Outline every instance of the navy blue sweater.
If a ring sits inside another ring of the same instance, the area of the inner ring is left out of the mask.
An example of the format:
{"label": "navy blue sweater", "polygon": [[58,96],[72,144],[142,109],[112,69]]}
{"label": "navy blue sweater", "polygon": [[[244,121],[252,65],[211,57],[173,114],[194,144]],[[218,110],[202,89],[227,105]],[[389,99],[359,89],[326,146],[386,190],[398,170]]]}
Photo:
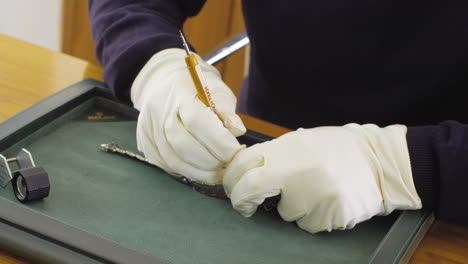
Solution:
{"label": "navy blue sweater", "polygon": [[[408,125],[407,139],[415,185],[424,207],[434,209],[438,218],[455,223],[468,224],[468,180],[468,125],[468,111],[465,92],[468,87],[468,1],[404,0],[342,0],[320,1],[296,0],[243,0],[243,8],[247,31],[251,42],[250,67],[248,76],[241,90],[239,111],[291,128],[340,125],[351,122],[376,124],[382,126],[398,123]],[[177,34],[187,17],[196,15],[202,9],[205,0],[89,0],[89,12],[97,55],[105,69],[105,80],[120,100],[129,102],[130,86],[140,70],[153,54],[166,48],[181,47],[181,42]]]}

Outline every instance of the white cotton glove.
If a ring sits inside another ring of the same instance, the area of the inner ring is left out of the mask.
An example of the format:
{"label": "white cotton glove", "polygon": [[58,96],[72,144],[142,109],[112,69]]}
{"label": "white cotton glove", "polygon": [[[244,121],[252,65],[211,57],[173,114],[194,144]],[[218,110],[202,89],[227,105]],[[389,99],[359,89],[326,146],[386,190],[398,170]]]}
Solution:
{"label": "white cotton glove", "polygon": [[282,218],[287,221],[296,221],[300,228],[310,232],[329,231],[336,229],[351,229],[358,223],[377,215],[386,215],[397,209],[421,209],[421,202],[413,183],[409,155],[406,143],[406,126],[397,125],[380,128],[374,125],[365,125],[349,124],[343,127],[322,127],[311,129],[299,129],[269,142],[258,144],[240,151],[228,167],[223,180],[224,187],[235,209],[244,216],[248,217],[254,214],[258,206],[265,198],[281,194],[278,210]]}
{"label": "white cotton glove", "polygon": [[236,99],[229,87],[222,81],[218,71],[198,57],[198,59],[210,90],[212,98],[222,121],[207,107],[198,99],[195,87],[184,59],[186,55],[185,51],[181,49],[166,49],[154,55],[139,73],[131,88],[131,98],[135,108],[140,111],[137,127],[137,138],[138,148],[150,162],[175,175],[182,175],[198,182],[206,184],[214,184],[221,183],[225,166],[242,147],[235,137],[244,134],[246,130],[240,118],[235,113]]}

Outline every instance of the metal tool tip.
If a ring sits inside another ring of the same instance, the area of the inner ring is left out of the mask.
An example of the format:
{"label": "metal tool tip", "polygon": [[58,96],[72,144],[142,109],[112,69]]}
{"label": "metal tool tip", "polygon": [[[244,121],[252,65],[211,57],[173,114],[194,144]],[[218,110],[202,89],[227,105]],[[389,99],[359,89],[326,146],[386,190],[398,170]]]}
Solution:
{"label": "metal tool tip", "polygon": [[189,54],[190,56],[190,51],[188,45],[182,32],[182,30],[179,30],[179,32],[182,42],[184,48],[188,56]]}

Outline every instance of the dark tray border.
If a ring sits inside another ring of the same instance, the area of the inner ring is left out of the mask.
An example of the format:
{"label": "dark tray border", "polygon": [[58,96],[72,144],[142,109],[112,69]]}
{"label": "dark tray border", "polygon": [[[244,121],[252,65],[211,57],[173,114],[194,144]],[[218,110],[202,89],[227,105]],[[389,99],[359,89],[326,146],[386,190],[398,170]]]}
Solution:
{"label": "dark tray border", "polygon": [[[0,247],[39,263],[160,263],[166,263],[147,255],[63,223],[5,199],[0,199]],[[95,96],[114,99],[109,90],[102,82],[91,79],[87,79],[69,87],[35,104],[0,124],[0,150],[4,149],[25,137],[28,133],[20,133],[25,130],[32,131],[37,129],[85,101]],[[431,212],[426,210],[402,212],[368,261],[372,264],[391,263],[406,263],[433,220]],[[268,136],[252,131],[248,131],[244,138],[253,142],[269,140]],[[16,234],[15,229],[21,232],[21,237]]]}

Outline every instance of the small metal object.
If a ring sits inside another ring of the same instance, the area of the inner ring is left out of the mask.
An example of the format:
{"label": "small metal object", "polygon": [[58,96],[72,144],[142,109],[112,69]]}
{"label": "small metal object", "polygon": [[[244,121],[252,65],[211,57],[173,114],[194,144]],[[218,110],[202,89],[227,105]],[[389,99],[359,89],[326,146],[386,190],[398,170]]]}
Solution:
{"label": "small metal object", "polygon": [[[22,149],[15,158],[6,159],[3,155],[0,154],[0,186],[5,188],[11,180],[16,198],[23,203],[44,198],[49,195],[50,188],[50,184],[47,172],[40,166],[36,166],[30,152],[25,149]],[[16,162],[18,166],[18,170],[14,171],[12,175],[9,165],[10,162]]]}
{"label": "small metal object", "polygon": [[12,180],[12,176],[11,171],[8,165],[8,161],[4,156],[0,154],[0,185],[2,188],[6,187],[11,180]]}
{"label": "small metal object", "polygon": [[222,45],[223,46],[212,53],[211,53],[205,56],[204,55],[204,59],[209,65],[214,65],[224,60],[237,51],[246,46],[250,43],[249,39],[246,33],[243,33],[236,36],[232,39],[230,40],[226,43]]}
{"label": "small metal object", "polygon": [[113,142],[112,142],[108,144],[101,144],[100,146],[101,150],[105,151],[106,152],[112,152],[121,154],[136,159],[140,161],[145,162],[149,164],[155,166],[149,162],[146,158],[138,154],[136,154],[125,149],[119,145]]}
{"label": "small metal object", "polygon": [[[222,199],[228,199],[221,184],[217,184],[213,185],[201,183],[196,182],[186,177],[168,172],[169,175],[176,180],[195,189],[195,190],[211,197]],[[136,154],[124,148],[115,142],[113,142],[106,144],[101,144],[100,149],[106,152],[117,153],[126,156],[130,158],[135,159],[153,166],[157,166],[148,161],[146,158],[138,154]]]}
{"label": "small metal object", "polygon": [[191,53],[189,47],[181,30],[179,30],[179,34],[181,38],[183,46],[186,52],[186,53],[188,57]]}
{"label": "small metal object", "polygon": [[[182,183],[191,187],[197,191],[208,196],[220,199],[229,199],[225,193],[224,188],[221,184],[213,184],[215,185],[206,184],[194,181],[186,177],[180,175],[169,173],[172,178]],[[100,147],[101,150],[107,152],[116,153],[141,161],[145,163],[154,166],[158,167],[151,163],[145,158],[141,155],[130,152],[114,142],[106,144],[101,144]],[[267,211],[271,210],[276,207],[280,199],[280,195],[268,198],[259,206]]]}

